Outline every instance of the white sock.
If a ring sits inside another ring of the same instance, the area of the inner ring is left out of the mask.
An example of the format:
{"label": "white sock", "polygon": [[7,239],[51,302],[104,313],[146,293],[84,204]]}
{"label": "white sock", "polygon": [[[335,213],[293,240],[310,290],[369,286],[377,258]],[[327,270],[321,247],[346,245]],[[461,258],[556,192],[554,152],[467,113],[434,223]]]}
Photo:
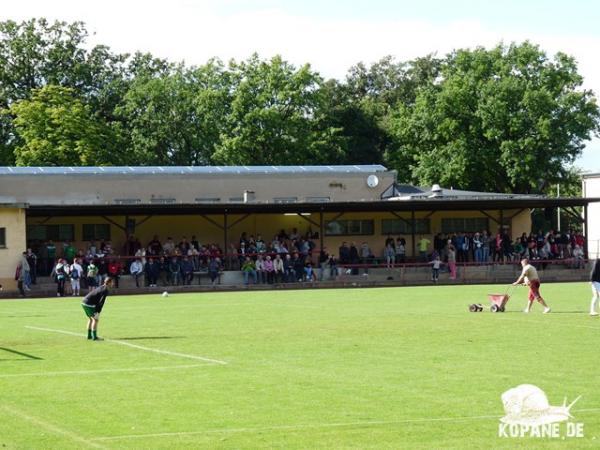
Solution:
{"label": "white sock", "polygon": [[593,296],[590,307],[590,312],[593,313],[597,311],[598,302],[599,298],[598,296]]}

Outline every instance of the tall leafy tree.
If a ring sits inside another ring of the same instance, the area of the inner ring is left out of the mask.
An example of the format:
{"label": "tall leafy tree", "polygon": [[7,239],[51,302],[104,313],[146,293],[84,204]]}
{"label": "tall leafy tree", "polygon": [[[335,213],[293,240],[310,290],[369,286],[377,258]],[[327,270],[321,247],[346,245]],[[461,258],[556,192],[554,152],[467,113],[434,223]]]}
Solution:
{"label": "tall leafy tree", "polygon": [[337,160],[343,151],[337,136],[338,130],[330,126],[323,120],[321,108],[323,98],[320,88],[322,80],[318,74],[312,71],[308,65],[296,68],[278,56],[264,62],[255,55],[246,61],[239,63],[232,61],[229,66],[234,86],[230,109],[220,143],[213,157],[213,161],[222,164],[318,164]]}
{"label": "tall leafy tree", "polygon": [[323,86],[327,98],[326,113],[332,126],[341,128],[347,148],[346,153],[347,163],[381,163],[388,148],[392,142],[388,131],[387,120],[396,106],[413,104],[419,87],[432,82],[438,75],[441,61],[430,55],[407,62],[396,62],[390,55],[368,66],[362,62],[350,68],[344,82],[330,81]]}
{"label": "tall leafy tree", "polygon": [[386,155],[386,160],[410,181],[422,184],[436,183],[474,190],[530,193],[543,192],[552,184],[571,178],[569,166],[581,153],[585,141],[598,132],[600,113],[592,92],[581,88],[582,81],[573,58],[559,52],[552,60],[536,46],[527,42],[519,45],[499,46],[493,49],[459,50],[449,55],[442,65],[440,77],[418,91],[414,104],[399,104],[387,121],[396,145]]}
{"label": "tall leafy tree", "polygon": [[133,80],[116,111],[123,123],[130,140],[128,150],[132,160],[141,165],[209,165],[213,153],[220,140],[221,129],[229,109],[231,88],[228,81],[229,75],[224,71],[222,63],[216,59],[201,67],[188,69],[181,65],[159,70],[142,70]]}
{"label": "tall leafy tree", "polygon": [[29,98],[18,101],[11,105],[10,112],[14,117],[14,125],[21,139],[15,151],[17,165],[70,166],[106,164],[112,162],[116,164],[123,163],[119,158],[120,152],[114,148],[115,141],[110,128],[94,118],[90,107],[78,98],[74,89],[52,85],[48,85],[42,88],[33,90]]}
{"label": "tall leafy tree", "polygon": [[61,86],[74,89],[80,99],[90,107],[95,117],[114,128],[114,133],[118,132],[120,125],[114,122],[113,109],[127,89],[127,55],[112,54],[106,46],[98,46],[88,50],[85,45],[88,35],[85,25],[80,22],[67,23],[59,22],[50,23],[43,19],[32,19],[21,23],[12,21],[0,22],[0,164],[12,164],[16,162],[15,149],[22,144],[22,137],[16,132],[10,109],[15,102],[30,98],[33,91],[48,85]]}

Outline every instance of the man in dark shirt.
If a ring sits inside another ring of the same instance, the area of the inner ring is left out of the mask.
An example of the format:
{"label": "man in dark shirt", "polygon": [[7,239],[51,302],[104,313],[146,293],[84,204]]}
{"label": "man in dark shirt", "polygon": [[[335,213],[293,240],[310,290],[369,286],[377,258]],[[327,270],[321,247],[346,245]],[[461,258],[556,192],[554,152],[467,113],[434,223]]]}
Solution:
{"label": "man in dark shirt", "polygon": [[94,289],[83,298],[82,305],[85,313],[88,318],[87,333],[87,339],[96,341],[102,339],[97,336],[97,328],[100,314],[103,308],[106,298],[109,294],[109,288],[112,287],[112,279],[108,276],[104,281],[103,285]]}

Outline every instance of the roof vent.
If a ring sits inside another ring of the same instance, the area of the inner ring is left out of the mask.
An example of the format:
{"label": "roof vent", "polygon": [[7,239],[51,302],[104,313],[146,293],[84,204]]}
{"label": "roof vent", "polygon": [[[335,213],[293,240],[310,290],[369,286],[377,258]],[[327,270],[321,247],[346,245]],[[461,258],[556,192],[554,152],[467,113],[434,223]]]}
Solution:
{"label": "roof vent", "polygon": [[434,198],[443,196],[443,191],[439,184],[434,184],[431,189],[432,194],[428,197],[430,198]]}

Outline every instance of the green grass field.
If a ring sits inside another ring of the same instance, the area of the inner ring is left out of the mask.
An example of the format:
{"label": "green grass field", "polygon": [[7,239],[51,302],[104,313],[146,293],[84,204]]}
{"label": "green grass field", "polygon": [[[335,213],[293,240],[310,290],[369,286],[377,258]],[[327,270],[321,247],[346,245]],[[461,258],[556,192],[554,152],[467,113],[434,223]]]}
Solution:
{"label": "green grass field", "polygon": [[[85,318],[78,298],[0,301],[0,449],[60,449],[87,448],[124,449],[231,448],[324,448],[395,449],[600,448],[600,403],[598,343],[600,320],[587,315],[591,293],[586,283],[542,285],[542,292],[554,310],[545,316],[538,305],[529,316],[522,313],[527,290],[520,288],[512,297],[506,313],[468,313],[467,304],[475,302],[487,303],[486,293],[503,290],[500,286],[409,287],[401,288],[174,294],[167,298],[155,295],[108,298],[98,333],[111,340],[91,343],[84,338]],[[585,438],[550,439],[498,437],[499,418],[505,413],[499,396],[506,390],[524,382],[542,387],[553,406],[582,395],[572,410],[573,421],[584,423]]]}

